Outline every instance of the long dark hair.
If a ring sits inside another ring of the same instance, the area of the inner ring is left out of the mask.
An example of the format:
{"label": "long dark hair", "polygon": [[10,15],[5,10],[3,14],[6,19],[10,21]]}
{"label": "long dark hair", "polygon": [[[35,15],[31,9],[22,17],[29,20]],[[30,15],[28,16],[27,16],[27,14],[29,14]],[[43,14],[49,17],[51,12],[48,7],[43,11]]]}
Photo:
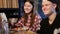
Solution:
{"label": "long dark hair", "polygon": [[[27,2],[31,3],[31,4],[33,7],[30,13],[31,13],[31,19],[30,22],[31,20],[30,24],[30,28],[34,23],[35,16],[34,11],[34,1],[32,0],[25,0],[24,3]],[[24,10],[24,16],[23,14],[24,22],[24,26],[26,24],[28,19],[27,19],[29,14],[26,14]]]}
{"label": "long dark hair", "polygon": [[57,13],[59,13],[59,0],[47,0],[49,1],[56,4],[57,5],[56,10]]}

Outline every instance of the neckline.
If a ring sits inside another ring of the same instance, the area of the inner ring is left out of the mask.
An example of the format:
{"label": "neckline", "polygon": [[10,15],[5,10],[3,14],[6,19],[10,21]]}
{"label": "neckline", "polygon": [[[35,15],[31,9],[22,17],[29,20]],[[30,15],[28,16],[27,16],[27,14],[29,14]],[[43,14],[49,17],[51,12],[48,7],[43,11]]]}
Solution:
{"label": "neckline", "polygon": [[50,26],[54,24],[56,19],[57,19],[57,14],[52,24],[49,24],[49,18],[48,21],[49,26]]}

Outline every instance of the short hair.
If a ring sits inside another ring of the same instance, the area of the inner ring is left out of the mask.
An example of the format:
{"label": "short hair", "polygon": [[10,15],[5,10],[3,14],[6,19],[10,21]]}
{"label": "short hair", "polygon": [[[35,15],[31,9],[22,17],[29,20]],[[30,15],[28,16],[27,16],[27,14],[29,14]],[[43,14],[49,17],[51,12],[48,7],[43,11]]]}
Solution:
{"label": "short hair", "polygon": [[57,13],[59,13],[59,0],[47,0],[49,1],[56,4],[57,5],[56,10]]}

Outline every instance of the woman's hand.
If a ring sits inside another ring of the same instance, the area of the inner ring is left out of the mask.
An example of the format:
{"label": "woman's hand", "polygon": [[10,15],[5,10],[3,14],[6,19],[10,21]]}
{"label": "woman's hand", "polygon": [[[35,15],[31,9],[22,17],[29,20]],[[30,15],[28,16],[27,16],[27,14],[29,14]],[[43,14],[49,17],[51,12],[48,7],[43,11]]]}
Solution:
{"label": "woman's hand", "polygon": [[37,33],[29,30],[25,32],[27,33],[25,34],[37,34]]}

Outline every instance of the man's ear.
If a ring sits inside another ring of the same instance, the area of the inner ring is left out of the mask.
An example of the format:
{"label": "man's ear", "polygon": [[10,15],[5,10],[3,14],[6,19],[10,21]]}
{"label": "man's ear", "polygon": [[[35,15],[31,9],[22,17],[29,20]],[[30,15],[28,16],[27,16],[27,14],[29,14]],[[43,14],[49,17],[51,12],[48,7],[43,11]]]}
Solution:
{"label": "man's ear", "polygon": [[58,6],[55,4],[53,4],[53,7],[56,8]]}

